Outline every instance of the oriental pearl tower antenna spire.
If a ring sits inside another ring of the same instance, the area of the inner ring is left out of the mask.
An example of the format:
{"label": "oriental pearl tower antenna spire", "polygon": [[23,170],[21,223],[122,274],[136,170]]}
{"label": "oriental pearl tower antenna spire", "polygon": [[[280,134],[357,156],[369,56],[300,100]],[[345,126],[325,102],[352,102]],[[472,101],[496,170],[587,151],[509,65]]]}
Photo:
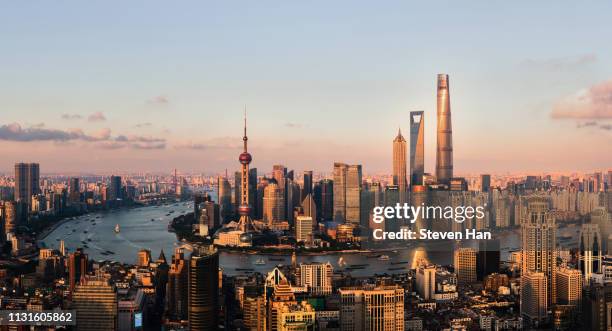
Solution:
{"label": "oriental pearl tower antenna spire", "polygon": [[243,151],[239,157],[239,161],[241,164],[241,201],[238,210],[240,217],[238,224],[238,229],[246,233],[254,232],[258,232],[258,230],[255,226],[250,216],[251,208],[249,204],[249,165],[252,160],[252,156],[248,153],[247,144],[248,139],[247,134],[246,107],[245,105],[244,114],[244,124],[243,147]]}

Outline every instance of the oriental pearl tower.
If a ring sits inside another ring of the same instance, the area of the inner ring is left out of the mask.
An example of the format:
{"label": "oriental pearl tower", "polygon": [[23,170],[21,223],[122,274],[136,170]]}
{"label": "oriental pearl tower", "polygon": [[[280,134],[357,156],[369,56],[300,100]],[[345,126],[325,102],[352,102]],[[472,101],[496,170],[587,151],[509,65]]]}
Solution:
{"label": "oriental pearl tower", "polygon": [[244,126],[243,147],[243,151],[238,158],[241,165],[241,200],[238,209],[240,217],[237,228],[245,233],[260,232],[254,224],[250,216],[251,208],[249,204],[249,165],[252,161],[252,157],[250,153],[248,153],[247,144],[248,139],[247,136],[246,113],[246,108],[245,106],[244,117]]}

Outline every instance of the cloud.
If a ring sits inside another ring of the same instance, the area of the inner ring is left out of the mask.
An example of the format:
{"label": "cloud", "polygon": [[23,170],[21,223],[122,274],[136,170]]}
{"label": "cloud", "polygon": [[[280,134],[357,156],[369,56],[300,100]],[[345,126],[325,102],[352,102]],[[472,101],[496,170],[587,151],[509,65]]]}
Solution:
{"label": "cloud", "polygon": [[551,117],[557,119],[589,119],[593,120],[612,119],[612,80],[601,83],[580,91],[555,103],[551,113]]}
{"label": "cloud", "polygon": [[600,126],[600,129],[608,131],[612,131],[612,124],[604,124]]}
{"label": "cloud", "polygon": [[285,123],[285,127],[292,128],[301,128],[303,127],[302,124],[298,123],[289,122]]}
{"label": "cloud", "polygon": [[93,122],[106,121],[106,119],[105,115],[101,112],[96,112],[88,116],[88,121]]}
{"label": "cloud", "polygon": [[152,126],[152,123],[148,122],[143,122],[145,123],[139,123],[134,126],[137,128],[141,128],[148,127]]}
{"label": "cloud", "polygon": [[177,149],[206,150],[213,149],[233,149],[240,148],[242,145],[241,140],[234,137],[219,137],[217,138],[213,138],[206,141],[200,142],[192,142],[180,143],[174,146]]}
{"label": "cloud", "polygon": [[61,115],[61,118],[65,120],[74,120],[81,119],[82,117],[81,115],[77,114],[71,114],[65,113]]}
{"label": "cloud", "polygon": [[158,95],[160,96],[156,96],[147,100],[147,103],[161,105],[165,105],[169,104],[169,100],[166,96],[162,95]]}
{"label": "cloud", "polygon": [[598,60],[596,55],[592,53],[576,56],[562,57],[558,58],[540,59],[527,59],[522,62],[521,65],[527,68],[532,69],[542,69],[554,71],[561,71],[577,69],[590,64],[596,63]]}
{"label": "cloud", "polygon": [[18,123],[7,124],[0,126],[0,140],[22,142],[49,141],[64,143],[77,141],[90,142],[95,142],[95,147],[99,147],[105,149],[114,149],[128,147],[136,149],[162,149],[166,147],[166,139],[157,137],[132,135],[122,135],[112,136],[111,130],[107,128],[102,129],[92,134],[88,134],[80,129],[72,129],[64,130],[44,128],[40,126],[35,126],[24,128]]}
{"label": "cloud", "polygon": [[579,128],[588,127],[597,126],[597,122],[593,121],[590,121],[586,122],[582,124],[578,123],[577,126]]}

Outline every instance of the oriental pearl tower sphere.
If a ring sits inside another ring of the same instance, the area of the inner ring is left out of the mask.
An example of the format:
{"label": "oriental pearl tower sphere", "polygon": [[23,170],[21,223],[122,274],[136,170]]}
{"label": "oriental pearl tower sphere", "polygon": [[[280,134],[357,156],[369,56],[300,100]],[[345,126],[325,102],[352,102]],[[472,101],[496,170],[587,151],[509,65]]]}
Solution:
{"label": "oriental pearl tower sphere", "polygon": [[250,153],[248,153],[247,146],[248,136],[247,138],[246,123],[246,110],[245,108],[244,124],[243,151],[238,158],[241,165],[241,200],[238,209],[240,217],[238,228],[245,233],[244,238],[240,237],[242,241],[250,240],[249,232],[258,232],[250,217],[251,207],[249,204],[249,165],[252,161],[252,157]]}

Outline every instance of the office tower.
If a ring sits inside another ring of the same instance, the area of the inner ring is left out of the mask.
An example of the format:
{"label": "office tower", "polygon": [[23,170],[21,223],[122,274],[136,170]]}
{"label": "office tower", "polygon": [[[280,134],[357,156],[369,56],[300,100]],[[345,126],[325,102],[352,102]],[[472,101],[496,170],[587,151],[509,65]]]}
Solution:
{"label": "office tower", "polygon": [[88,257],[80,247],[75,252],[69,255],[68,260],[69,278],[68,282],[72,292],[75,288],[75,285],[80,282],[81,278],[86,275],[88,268]]}
{"label": "office tower", "polygon": [[398,130],[398,134],[393,141],[393,185],[397,186],[399,191],[399,199],[401,204],[407,203],[407,186],[406,171],[407,173],[406,164],[406,141],[402,135],[400,130]]}
{"label": "office tower", "polygon": [[[251,218],[251,208],[249,195],[251,186],[249,184],[249,165],[252,161],[252,157],[250,153],[248,153],[247,146],[248,137],[247,139],[246,111],[245,109],[243,144],[243,151],[238,158],[241,165],[240,201],[239,201],[238,213],[240,216],[238,223],[238,229],[244,233],[259,232],[259,231],[255,226]],[[243,239],[247,241],[247,238]]]}
{"label": "office tower", "polygon": [[248,330],[257,331],[266,331],[266,297],[262,294],[250,295],[246,293],[246,288],[245,290],[245,296],[243,306],[243,317],[244,323]]}
{"label": "office tower", "polygon": [[582,275],[580,271],[576,269],[560,268],[557,272],[557,303],[561,305],[572,305],[578,308],[580,307],[582,294]]}
{"label": "office tower", "polygon": [[288,179],[287,174],[287,169],[285,166],[281,165],[273,165],[272,176],[272,177],[276,182],[283,195],[283,208],[286,213],[287,209],[286,207],[287,199],[286,193],[287,179]]}
{"label": "office tower", "polygon": [[39,163],[16,163],[14,167],[15,171],[15,188],[14,197],[16,201],[21,201],[27,205],[30,205],[32,195],[40,194],[40,180]]}
{"label": "office tower", "polygon": [[318,208],[313,197],[313,193],[309,193],[303,200],[301,204],[303,211],[304,216],[308,216],[312,218],[313,222],[313,228],[317,228],[317,223],[318,217],[317,210]]}
{"label": "office tower", "polygon": [[66,255],[65,252],[66,254],[65,244],[64,240],[60,240],[59,247],[59,252],[61,256],[65,256]]}
{"label": "office tower", "polygon": [[138,258],[137,265],[141,267],[148,267],[151,261],[151,251],[147,249],[140,249],[138,253]]}
{"label": "office tower", "polygon": [[416,279],[417,293],[425,300],[429,300],[434,298],[436,283],[436,267],[429,265],[431,266],[422,265],[417,268],[416,273]]}
{"label": "office tower", "polygon": [[[399,201],[399,194],[398,187],[394,185],[386,185],[384,193],[384,206],[391,207],[395,207]],[[384,224],[386,231],[399,231],[401,226],[403,225],[403,222],[395,218],[395,216],[390,218],[386,218],[383,224]]]}
{"label": "office tower", "polygon": [[205,202],[206,201],[210,200],[210,198],[207,193],[201,194],[203,193],[195,193],[193,197],[194,214],[194,218],[197,220],[200,216],[200,212],[201,204]]}
{"label": "office tower", "polygon": [[[600,234],[602,241],[600,241],[602,247],[601,248],[603,252],[608,252],[609,255],[612,255],[612,247],[608,246],[608,239],[612,234],[612,225],[608,211],[603,207],[595,207],[590,214],[592,224],[598,224]],[[612,209],[612,202],[611,200],[609,208]],[[611,197],[612,197],[612,193],[607,193]]]}
{"label": "office tower", "polygon": [[303,301],[299,304],[281,304],[278,310],[278,314],[276,330],[281,331],[289,331],[302,330],[306,331],[315,330],[315,310],[307,301]]}
{"label": "office tower", "polygon": [[218,330],[219,296],[219,256],[217,251],[212,245],[205,247],[196,247],[190,257],[189,263],[188,298],[188,313],[189,327],[191,331],[206,330]]}
{"label": "office tower", "polygon": [[263,218],[263,209],[264,209],[263,205],[265,188],[270,184],[273,180],[264,176],[258,183],[257,188],[257,213],[255,217],[255,219],[260,220],[264,219]]}
{"label": "office tower", "polygon": [[251,207],[251,215],[250,213],[251,218],[254,218],[257,213],[258,213],[256,201],[257,201],[257,191],[258,177],[257,168],[252,168],[250,169],[249,170],[249,204]]}
{"label": "office tower", "polygon": [[288,305],[293,305],[297,304],[294,293],[292,291],[291,287],[286,279],[281,279],[278,284],[274,286],[273,292],[268,305],[268,311],[267,316],[268,318],[267,325],[270,331],[278,331],[278,326],[279,316],[283,306]]}
{"label": "office tower", "polygon": [[477,280],[481,281],[486,276],[494,273],[498,273],[500,268],[500,244],[499,240],[495,239],[489,240],[483,240],[479,241],[479,249],[477,259]]}
{"label": "office tower", "polygon": [[3,206],[4,230],[4,234],[14,233],[17,228],[18,224],[18,203],[13,201],[4,201]]}
{"label": "office tower", "polygon": [[121,195],[122,190],[121,185],[122,180],[120,176],[114,176],[114,175],[110,177],[109,192],[109,194],[107,198],[107,200],[117,200],[122,198],[122,193]]}
{"label": "office tower", "polygon": [[490,191],[491,181],[491,176],[488,174],[482,174],[481,177],[480,185],[481,187],[481,192],[488,192]]}
{"label": "office tower", "polygon": [[449,76],[445,74],[439,74],[437,81],[437,144],[436,167],[436,176],[439,183],[448,184],[448,182],[453,176],[453,158],[452,135],[451,115],[449,85]]}
{"label": "office tower", "polygon": [[293,179],[287,178],[286,182],[285,199],[285,208],[286,206],[285,214],[285,218],[292,227],[294,224],[294,212],[295,208],[300,206],[301,202],[300,197],[301,193],[300,186]]}
{"label": "office tower", "polygon": [[155,286],[155,307],[158,312],[163,312],[165,307],[164,306],[166,300],[169,268],[163,249],[162,249],[156,261],[157,266],[155,272],[154,282]]}
{"label": "office tower", "polygon": [[344,331],[368,331],[385,330],[404,331],[404,289],[398,286],[364,286],[362,287],[356,287],[342,288],[339,290],[340,298],[340,329]]}
{"label": "office tower", "polygon": [[91,331],[101,331],[116,330],[117,326],[117,309],[118,305],[117,298],[117,294],[113,286],[109,285],[107,280],[97,277],[87,277],[82,284],[77,285],[75,288],[72,301],[73,309],[77,310],[76,323],[76,330]]}
{"label": "office tower", "polygon": [[315,184],[314,195],[315,203],[317,207],[317,215],[321,221],[329,221],[333,219],[334,205],[334,197],[333,199],[334,188],[333,181],[328,179],[324,179]]}
{"label": "office tower", "polygon": [[315,296],[328,295],[332,293],[332,284],[333,266],[328,262],[324,263],[316,263],[300,264],[296,273],[297,275],[297,282],[298,286],[306,286],[308,289],[308,293]]}
{"label": "office tower", "polygon": [[411,186],[418,185],[423,185],[424,165],[424,111],[414,111],[410,113],[410,182]]}
{"label": "office tower", "polygon": [[275,224],[281,222],[285,220],[284,199],[283,192],[276,183],[271,183],[266,186],[264,191],[263,206],[263,221],[271,227]]}
{"label": "office tower", "polygon": [[454,262],[455,272],[457,275],[458,284],[463,285],[471,284],[476,282],[476,263],[477,255],[475,250],[471,248],[460,248],[455,250],[454,257]]}
{"label": "office tower", "polygon": [[303,182],[302,194],[301,196],[303,200],[308,194],[312,194],[313,184],[313,171],[304,171],[303,176]]}
{"label": "office tower", "polygon": [[187,319],[188,292],[187,288],[188,282],[188,268],[184,256],[183,248],[176,248],[170,264],[170,268],[168,272],[168,279],[166,299],[166,315],[169,320],[174,321],[178,321]]}
{"label": "office tower", "polygon": [[346,220],[346,185],[347,177],[348,165],[342,163],[334,162],[333,177],[333,220],[338,223],[344,223]]}
{"label": "office tower", "polygon": [[586,295],[583,299],[582,304],[584,308],[584,312],[582,320],[584,321],[584,330],[608,331],[612,329],[612,287],[610,283],[602,284],[592,282],[585,291]]}
{"label": "office tower", "polygon": [[217,181],[218,202],[220,207],[220,215],[222,224],[228,223],[231,219],[233,211],[231,200],[231,187],[230,183],[226,177],[218,176]]}
{"label": "office tower", "polygon": [[546,323],[548,318],[547,311],[549,306],[548,301],[549,293],[548,295],[547,277],[544,273],[528,271],[526,273],[521,275],[521,291],[520,295],[521,305],[521,314],[528,319],[529,324],[536,326]]}
{"label": "office tower", "polygon": [[70,179],[69,192],[69,201],[72,203],[76,203],[80,202],[80,187],[79,178],[75,177],[74,177]]}
{"label": "office tower", "polygon": [[345,199],[346,203],[346,222],[357,225],[361,225],[360,215],[361,217],[360,202],[362,183],[362,170],[361,165],[349,165],[347,170]]}
{"label": "office tower", "polygon": [[297,216],[296,221],[295,229],[296,233],[296,240],[298,243],[301,242],[311,243],[313,239],[313,218],[309,216]]}
{"label": "office tower", "polygon": [[584,276],[586,285],[590,283],[591,274],[601,272],[602,258],[602,251],[601,244],[602,242],[598,224],[582,224],[579,240],[579,268]]}
{"label": "office tower", "polygon": [[549,209],[549,199],[544,196],[532,196],[527,198],[527,204],[522,216],[521,225],[522,251],[522,261],[521,274],[534,273],[543,273],[546,280],[546,287],[543,291],[547,293],[547,303],[546,307],[550,307],[555,304],[556,294],[556,277],[555,275],[557,267],[556,262],[556,228],[554,216]]}

